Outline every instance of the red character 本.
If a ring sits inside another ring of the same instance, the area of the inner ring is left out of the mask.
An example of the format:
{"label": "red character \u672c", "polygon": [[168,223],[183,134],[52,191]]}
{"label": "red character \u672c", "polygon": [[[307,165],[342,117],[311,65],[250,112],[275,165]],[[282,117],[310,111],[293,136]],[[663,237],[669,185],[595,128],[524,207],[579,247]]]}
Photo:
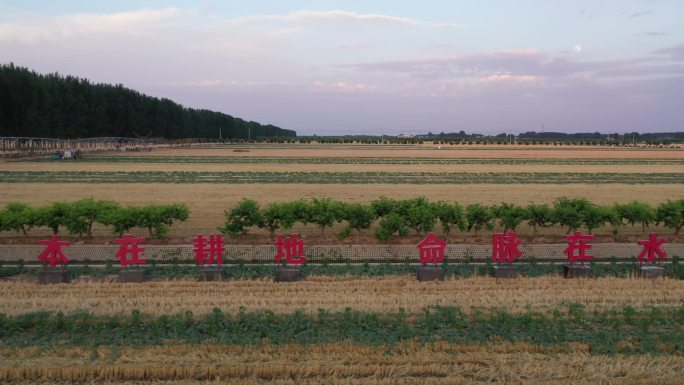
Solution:
{"label": "red character \u672c", "polygon": [[197,235],[193,242],[195,255],[194,260],[198,262],[202,267],[206,264],[212,264],[216,259],[216,263],[219,268],[222,266],[223,258],[223,253],[225,249],[223,238],[220,234],[211,234],[208,239],[201,235]]}
{"label": "red character \u672c", "polygon": [[52,235],[50,240],[41,240],[39,243],[46,246],[45,250],[40,253],[37,257],[39,260],[46,264],[48,264],[52,267],[55,267],[58,262],[63,266],[68,262],[68,258],[62,253],[61,247],[66,246],[70,246],[70,243],[67,241],[60,241],[56,235]]}
{"label": "red character \u672c", "polygon": [[505,262],[510,264],[513,263],[515,259],[519,259],[522,255],[519,249],[521,242],[517,237],[517,234],[513,231],[509,231],[505,233],[496,233],[492,235],[492,262],[499,264]]}
{"label": "red character \u672c", "polygon": [[417,246],[420,251],[420,263],[424,264],[432,262],[436,265],[444,260],[445,254],[445,250],[447,243],[434,234],[435,233],[430,232]]}
{"label": "red character \u672c", "polygon": [[295,233],[290,237],[283,238],[281,234],[278,235],[275,245],[277,248],[277,253],[274,258],[276,263],[279,264],[282,258],[285,257],[288,264],[298,265],[306,263],[306,258],[304,255],[304,239],[298,239],[298,234]]}
{"label": "red character \u672c", "polygon": [[[116,254],[116,257],[120,259],[122,268],[133,264],[137,265],[149,263],[146,259],[140,259],[140,254],[144,252],[144,248],[140,248],[138,245],[144,242],[144,237],[133,237],[127,234],[122,238],[115,239],[115,243],[120,245],[119,249]],[[127,258],[128,254],[131,254],[131,259]]]}
{"label": "red character \u672c", "polygon": [[[588,234],[583,234],[577,230],[573,235],[568,235],[564,236],[568,241],[568,247],[564,251],[568,257],[568,261],[572,264],[576,261],[580,261],[583,265],[585,261],[589,261],[593,259],[592,255],[587,255],[586,251],[591,249],[592,245],[587,243],[587,241],[593,240],[596,238],[592,235]],[[579,253],[575,254],[576,250]]]}
{"label": "red character \u672c", "polygon": [[661,248],[662,245],[668,241],[663,238],[658,238],[656,233],[652,232],[649,236],[649,240],[638,241],[638,244],[644,246],[637,258],[643,266],[644,260],[649,263],[653,263],[656,255],[657,255],[660,262],[664,261],[666,254]]}

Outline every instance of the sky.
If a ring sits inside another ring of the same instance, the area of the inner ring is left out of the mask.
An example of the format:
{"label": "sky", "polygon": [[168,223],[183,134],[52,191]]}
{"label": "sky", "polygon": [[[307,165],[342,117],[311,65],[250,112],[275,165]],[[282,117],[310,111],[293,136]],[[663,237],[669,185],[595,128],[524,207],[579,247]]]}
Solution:
{"label": "sky", "polygon": [[152,96],[169,98],[188,107],[212,109],[249,120],[295,130],[301,135],[383,134],[459,132],[489,134],[546,131],[610,133],[684,131],[684,0],[557,0],[409,1],[387,0],[365,1],[74,1],[0,0],[0,63],[13,63],[39,72],[78,76],[95,82],[121,84]]}

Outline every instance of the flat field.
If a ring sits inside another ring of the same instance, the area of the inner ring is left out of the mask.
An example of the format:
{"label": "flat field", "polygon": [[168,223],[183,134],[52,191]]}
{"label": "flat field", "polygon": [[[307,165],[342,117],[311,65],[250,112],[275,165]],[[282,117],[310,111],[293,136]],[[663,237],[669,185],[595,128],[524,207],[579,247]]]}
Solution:
{"label": "flat field", "polygon": [[[124,204],[141,204],[183,202],[192,210],[190,220],[172,227],[169,235],[176,238],[214,231],[223,224],[223,213],[244,198],[254,199],[262,204],[321,196],[351,202],[367,203],[382,196],[400,199],[424,196],[432,200],[455,201],[465,205],[473,203],[494,204],[505,202],[520,204],[549,203],[560,197],[587,198],[598,204],[625,203],[636,199],[655,205],[670,199],[681,199],[684,195],[684,149],[551,146],[475,146],[421,145],[386,146],[372,145],[276,144],[270,145],[241,145],[203,148],[185,147],[155,149],[150,152],[129,152],[89,155],[81,161],[56,161],[29,159],[0,161],[0,203],[19,202],[37,205],[59,200],[71,201],[87,197],[114,200]],[[294,229],[314,237],[317,229],[302,226]],[[640,229],[626,227],[621,231],[628,236],[640,234]],[[96,229],[96,235],[108,236],[109,232]],[[33,235],[44,235],[48,231],[32,230]],[[598,234],[610,235],[610,229],[602,229]]]}
{"label": "flat field", "polygon": [[198,315],[206,315],[216,307],[229,314],[237,314],[240,310],[257,311],[271,310],[277,313],[287,313],[299,309],[309,314],[316,314],[318,310],[343,311],[348,307],[365,312],[390,312],[402,309],[414,314],[429,306],[459,306],[468,313],[474,308],[502,308],[517,315],[531,310],[547,313],[568,303],[579,303],[589,311],[604,311],[629,305],[636,307],[659,306],[675,307],[684,306],[684,286],[681,281],[668,279],[657,281],[617,278],[604,278],[593,280],[568,280],[555,276],[498,281],[485,276],[462,279],[451,279],[438,283],[420,283],[412,276],[393,276],[365,278],[313,276],[304,281],[285,285],[268,280],[234,280],[218,283],[181,280],[154,282],[133,285],[114,282],[77,282],[63,286],[46,296],[43,285],[24,282],[0,282],[0,313],[13,315],[39,311],[61,311],[66,312],[87,311],[97,315],[113,315],[126,313],[134,308],[148,314],[163,315],[189,310]]}
{"label": "flat field", "polygon": [[24,282],[0,282],[0,343],[0,382],[10,383],[194,384],[198,383],[297,384],[307,383],[364,384],[479,384],[483,383],[586,384],[601,382],[617,384],[678,384],[684,367],[682,329],[684,286],[678,281],[668,279],[655,281],[609,278],[590,280],[566,280],[556,277],[527,278],[503,281],[482,277],[452,279],[439,283],[417,283],[413,277],[401,276],[379,278],[311,277],[304,282],[280,285],[267,280],[241,280],[211,283],[180,280],[134,284],[80,282],[53,286],[48,294],[45,286]]}

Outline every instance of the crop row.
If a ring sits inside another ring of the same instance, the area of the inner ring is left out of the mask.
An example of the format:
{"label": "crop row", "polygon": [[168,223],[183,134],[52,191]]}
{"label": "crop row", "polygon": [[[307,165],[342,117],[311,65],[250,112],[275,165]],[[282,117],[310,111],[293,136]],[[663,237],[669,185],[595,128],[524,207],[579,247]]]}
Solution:
{"label": "crop row", "polygon": [[411,172],[404,173],[374,172],[195,172],[169,171],[101,172],[79,171],[0,171],[0,183],[209,183],[232,184],[375,184],[684,184],[684,173],[501,173],[491,172],[466,173],[462,172],[450,173]]}
{"label": "crop row", "polygon": [[[299,269],[302,277],[316,276],[347,277],[374,277],[398,275],[415,275],[416,266],[406,263],[358,264],[321,264],[317,265],[305,264]],[[221,268],[225,279],[269,279],[275,276],[276,268],[273,264],[266,265],[256,264],[245,264],[239,261],[238,265]],[[181,265],[177,264],[159,266],[153,261],[148,270],[152,279],[195,278],[200,272],[200,267],[191,265]],[[444,263],[440,266],[445,272],[445,277],[455,277],[466,278],[476,276],[484,276],[489,274],[490,263],[482,264],[477,264],[466,261],[462,263]],[[615,262],[608,264],[597,264],[592,261],[588,264],[592,267],[592,273],[596,278],[609,277],[628,278],[632,276],[635,264],[627,263],[619,264]],[[559,265],[538,263],[534,261],[516,262],[520,274],[525,277],[536,277],[560,274],[562,269]],[[118,274],[122,269],[113,266],[111,261],[107,261],[106,268],[95,268],[88,266],[70,266],[69,274],[72,279],[84,276],[91,278],[104,278]],[[39,271],[34,268],[28,268],[22,265],[7,267],[0,266],[0,277],[23,275],[35,276]],[[666,277],[676,279],[684,279],[684,268],[681,264],[679,256],[673,256],[673,263],[664,265]]]}
{"label": "crop row", "polygon": [[[412,165],[416,164],[435,165],[573,165],[684,165],[684,160],[678,159],[585,159],[581,158],[567,159],[532,159],[510,158],[391,158],[365,157],[330,157],[326,158],[316,157],[235,157],[213,156],[94,156],[79,159],[65,161],[77,163],[85,162],[92,163],[195,163],[218,164],[381,164]],[[48,158],[34,158],[32,162],[54,162]]]}
{"label": "crop row", "polygon": [[394,344],[410,341],[429,343],[437,340],[453,343],[489,343],[497,341],[521,342],[539,345],[555,345],[573,343],[587,343],[594,354],[631,353],[684,353],[684,307],[656,307],[638,309],[628,306],[621,309],[588,312],[580,304],[570,304],[558,309],[550,315],[531,311],[521,314],[512,314],[502,309],[478,309],[467,314],[458,307],[433,306],[413,314],[405,311],[376,313],[355,311],[349,308],[341,312],[332,312],[322,309],[315,315],[309,315],[299,310],[286,314],[279,314],[268,310],[252,312],[242,310],[235,315],[225,313],[218,308],[206,315],[197,317],[191,312],[158,316],[146,315],[134,309],[129,316],[96,316],[86,312],[66,315],[43,312],[9,316],[0,313],[0,340],[4,346],[103,345],[159,345],[174,341],[185,343],[214,342],[241,345],[253,345],[268,342],[275,344],[317,344],[338,341],[349,341],[371,345]]}
{"label": "crop row", "polygon": [[532,204],[525,206],[505,203],[493,206],[474,204],[464,207],[457,203],[443,202],[432,202],[423,197],[404,200],[396,200],[383,197],[373,201],[368,205],[347,203],[329,199],[298,200],[289,202],[274,202],[263,208],[254,200],[244,199],[230,210],[225,212],[226,220],[222,231],[231,235],[246,234],[250,228],[256,227],[268,230],[272,236],[279,230],[291,228],[295,223],[316,224],[322,231],[342,221],[347,224],[340,236],[344,238],[354,232],[368,229],[377,222],[376,237],[383,241],[397,235],[406,237],[411,230],[420,235],[434,230],[438,222],[446,236],[453,228],[462,231],[474,231],[475,237],[482,228],[491,229],[498,223],[504,231],[514,230],[523,222],[533,227],[535,234],[538,227],[563,226],[570,232],[583,227],[590,231],[610,223],[616,235],[621,226],[641,224],[644,232],[650,224],[662,223],[677,234],[684,224],[684,199],[664,202],[656,207],[638,201],[610,206],[599,206],[583,198],[572,199],[566,198],[557,199],[552,206],[545,204]]}

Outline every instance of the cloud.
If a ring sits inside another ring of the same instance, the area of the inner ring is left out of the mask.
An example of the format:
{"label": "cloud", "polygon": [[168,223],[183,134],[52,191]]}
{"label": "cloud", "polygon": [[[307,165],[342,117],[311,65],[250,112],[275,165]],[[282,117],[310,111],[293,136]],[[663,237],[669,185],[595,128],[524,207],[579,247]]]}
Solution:
{"label": "cloud", "polygon": [[379,88],[376,86],[359,83],[350,83],[342,81],[327,83],[319,81],[315,81],[313,85],[313,92],[329,92],[352,93],[364,93],[376,91]]}
{"label": "cloud", "polygon": [[259,14],[240,17],[230,20],[234,23],[247,23],[270,22],[303,23],[355,22],[395,25],[416,26],[439,28],[459,27],[459,25],[454,23],[442,22],[437,23],[424,21],[403,17],[380,14],[367,14],[338,10],[317,11],[305,10],[292,12],[287,14]]}
{"label": "cloud", "polygon": [[35,43],[45,41],[55,41],[75,36],[102,33],[127,34],[132,35],[146,34],[151,24],[181,16],[185,13],[176,8],[167,8],[163,9],[143,9],[134,11],[109,14],[82,13],[58,16],[48,19],[43,18],[38,15],[25,16],[29,19],[16,22],[0,22],[0,41],[17,41],[23,43]]}
{"label": "cloud", "polygon": [[671,47],[655,51],[654,53],[661,55],[665,55],[669,57],[670,59],[675,60],[684,60],[684,43]]}
{"label": "cloud", "polygon": [[663,32],[646,32],[642,33],[636,34],[633,36],[640,37],[661,37],[668,36],[668,34]]}
{"label": "cloud", "polygon": [[641,11],[633,13],[626,15],[630,18],[636,18],[652,14],[652,12],[651,10],[647,10],[645,11]]}

